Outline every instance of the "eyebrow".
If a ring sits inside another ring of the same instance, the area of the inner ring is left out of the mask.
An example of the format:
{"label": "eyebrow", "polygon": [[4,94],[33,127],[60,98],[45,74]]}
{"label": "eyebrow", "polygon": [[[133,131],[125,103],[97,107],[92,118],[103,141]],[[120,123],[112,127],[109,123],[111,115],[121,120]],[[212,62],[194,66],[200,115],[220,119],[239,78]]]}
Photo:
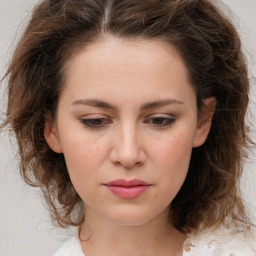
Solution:
{"label": "eyebrow", "polygon": [[[117,110],[117,108],[116,106],[100,100],[94,99],[80,99],[73,102],[72,105],[86,105],[93,106],[99,108],[113,110]],[[161,107],[172,104],[184,104],[184,102],[173,99],[163,99],[159,100],[145,103],[140,107],[140,111],[143,111],[154,108]]]}
{"label": "eyebrow", "polygon": [[181,101],[180,101],[173,99],[161,99],[163,100],[159,100],[151,102],[146,103],[141,106],[140,109],[142,111],[154,108],[161,107],[168,105],[175,104],[185,104]]}

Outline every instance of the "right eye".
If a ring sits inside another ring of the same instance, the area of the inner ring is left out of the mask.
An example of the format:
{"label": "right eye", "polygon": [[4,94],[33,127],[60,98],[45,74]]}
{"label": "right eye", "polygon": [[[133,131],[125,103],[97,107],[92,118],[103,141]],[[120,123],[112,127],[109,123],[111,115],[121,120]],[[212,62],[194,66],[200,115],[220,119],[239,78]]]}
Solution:
{"label": "right eye", "polygon": [[88,119],[84,118],[80,120],[83,125],[89,128],[96,129],[102,128],[111,122],[109,119],[105,118],[90,118]]}

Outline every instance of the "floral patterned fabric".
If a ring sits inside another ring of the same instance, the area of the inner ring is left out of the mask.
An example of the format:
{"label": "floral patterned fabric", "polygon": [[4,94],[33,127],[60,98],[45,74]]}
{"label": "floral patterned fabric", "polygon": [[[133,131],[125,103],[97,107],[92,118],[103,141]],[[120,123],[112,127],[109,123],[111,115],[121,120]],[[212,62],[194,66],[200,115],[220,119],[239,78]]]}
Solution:
{"label": "floral patterned fabric", "polygon": [[[183,256],[256,256],[256,230],[254,229],[246,232],[237,230],[228,230],[224,228],[220,228],[216,230],[204,230],[197,234],[190,234],[184,243],[183,250]],[[62,246],[53,256],[85,256],[80,245],[78,235],[75,235]]]}
{"label": "floral patterned fabric", "polygon": [[184,249],[183,256],[256,256],[256,231],[253,229],[250,231],[228,230],[224,228],[220,228],[217,230],[205,230],[196,235],[189,235],[184,244]]}

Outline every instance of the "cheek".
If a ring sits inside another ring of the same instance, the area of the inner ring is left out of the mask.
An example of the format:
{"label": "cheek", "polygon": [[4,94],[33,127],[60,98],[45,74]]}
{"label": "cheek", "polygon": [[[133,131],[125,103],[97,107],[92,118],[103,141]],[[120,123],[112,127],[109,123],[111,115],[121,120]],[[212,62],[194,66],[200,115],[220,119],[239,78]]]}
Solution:
{"label": "cheek", "polygon": [[178,135],[174,135],[169,138],[167,138],[164,140],[162,139],[156,142],[152,148],[151,154],[156,156],[158,157],[155,157],[156,160],[160,165],[161,163],[165,166],[174,166],[178,167],[179,165],[183,166],[185,163],[189,162],[191,154],[192,148],[192,141],[193,141],[191,136],[188,136],[185,132],[183,133],[179,133]]}
{"label": "cheek", "polygon": [[88,164],[89,163],[94,166],[94,161],[96,160],[94,156],[99,152],[99,147],[97,144],[90,141],[82,142],[77,142],[73,140],[68,142],[63,145],[63,152],[67,163],[70,167],[73,166],[84,166],[84,164]]}
{"label": "cheek", "polygon": [[65,133],[67,134],[63,134],[62,141],[62,148],[68,170],[71,179],[75,187],[81,185],[82,187],[84,183],[90,180],[96,175],[95,171],[99,169],[103,162],[106,156],[108,148],[107,141],[103,140],[98,140],[93,137],[95,136],[82,136],[78,133],[74,135],[73,133],[72,135]]}
{"label": "cheek", "polygon": [[161,182],[163,191],[161,191],[169,195],[173,198],[178,192],[184,181],[186,177],[189,166],[191,156],[192,148],[192,136],[188,133],[183,132],[173,136],[167,140],[163,141],[158,141],[155,145],[151,152],[152,156],[154,155],[154,161],[155,166],[158,170],[159,180]]}

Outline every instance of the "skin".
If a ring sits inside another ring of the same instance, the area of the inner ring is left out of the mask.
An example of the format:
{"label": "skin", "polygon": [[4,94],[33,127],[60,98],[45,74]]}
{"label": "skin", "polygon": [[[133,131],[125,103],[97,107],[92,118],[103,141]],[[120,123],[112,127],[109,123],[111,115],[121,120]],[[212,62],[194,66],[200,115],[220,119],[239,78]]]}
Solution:
{"label": "skin", "polygon": [[[82,226],[81,239],[91,238],[86,242],[81,242],[82,247],[87,256],[110,255],[148,255],[182,255],[182,247],[185,237],[168,223],[169,206],[181,187],[187,174],[192,148],[202,145],[207,138],[216,102],[214,98],[207,99],[202,114],[198,117],[195,91],[189,80],[187,69],[175,48],[160,41],[138,40],[123,40],[108,36],[103,40],[79,51],[68,63],[67,79],[64,89],[61,93],[55,121],[45,120],[45,137],[49,145],[55,152],[64,154],[72,183],[85,204],[85,222]],[[117,179],[140,179],[152,185],[136,199],[122,199],[113,194],[103,184]],[[111,104],[112,108],[101,105],[95,107],[95,101],[88,102],[89,98]],[[148,103],[160,101],[166,103],[149,107]],[[87,124],[98,125],[91,127]]]}

